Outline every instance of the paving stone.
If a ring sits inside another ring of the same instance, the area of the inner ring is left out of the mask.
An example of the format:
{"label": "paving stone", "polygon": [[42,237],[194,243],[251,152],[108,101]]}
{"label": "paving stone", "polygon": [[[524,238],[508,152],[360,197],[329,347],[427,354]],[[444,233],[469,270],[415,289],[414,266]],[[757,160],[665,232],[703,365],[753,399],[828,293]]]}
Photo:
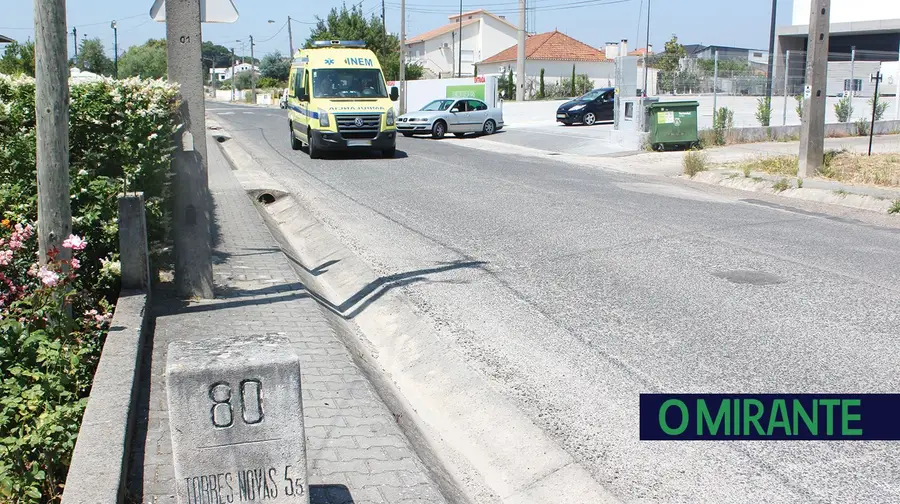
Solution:
{"label": "paving stone", "polygon": [[402,502],[441,504],[446,502],[432,482],[392,417],[335,333],[317,303],[309,295],[216,146],[211,141],[209,155],[209,182],[214,204],[214,275],[217,299],[189,303],[174,298],[165,286],[154,292],[155,334],[144,355],[144,376],[139,393],[139,404],[128,490],[136,502],[148,504],[174,504],[174,474],[165,382],[166,349],[169,342],[260,334],[278,335],[287,338],[300,357],[308,460],[311,504],[398,504]]}

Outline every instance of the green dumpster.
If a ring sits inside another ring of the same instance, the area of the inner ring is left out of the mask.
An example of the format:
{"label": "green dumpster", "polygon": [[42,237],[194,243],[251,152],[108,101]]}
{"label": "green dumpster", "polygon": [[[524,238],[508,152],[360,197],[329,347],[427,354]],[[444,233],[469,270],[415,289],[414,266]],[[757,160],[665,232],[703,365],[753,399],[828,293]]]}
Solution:
{"label": "green dumpster", "polygon": [[667,102],[657,102],[649,105],[650,135],[650,142],[653,148],[657,150],[680,147],[689,148],[699,145],[697,118],[697,109],[700,104],[696,101],[671,101]]}

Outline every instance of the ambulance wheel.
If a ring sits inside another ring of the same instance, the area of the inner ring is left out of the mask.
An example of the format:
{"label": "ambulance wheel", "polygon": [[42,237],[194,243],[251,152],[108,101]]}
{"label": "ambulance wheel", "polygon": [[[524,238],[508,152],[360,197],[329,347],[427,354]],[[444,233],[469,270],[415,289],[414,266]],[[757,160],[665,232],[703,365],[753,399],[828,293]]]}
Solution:
{"label": "ambulance wheel", "polygon": [[308,143],[307,148],[310,159],[321,159],[321,154],[320,150],[316,145],[315,137],[312,135],[311,131],[308,131]]}
{"label": "ambulance wheel", "polygon": [[292,122],[290,125],[290,142],[292,150],[300,150],[302,147],[302,143],[296,136],[294,132]]}

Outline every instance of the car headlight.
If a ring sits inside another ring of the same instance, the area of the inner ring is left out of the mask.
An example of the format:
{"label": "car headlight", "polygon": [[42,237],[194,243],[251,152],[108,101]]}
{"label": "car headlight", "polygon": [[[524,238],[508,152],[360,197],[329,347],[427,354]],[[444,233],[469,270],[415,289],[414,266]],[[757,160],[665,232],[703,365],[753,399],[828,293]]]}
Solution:
{"label": "car headlight", "polygon": [[393,108],[389,108],[386,114],[386,125],[389,126],[393,126],[395,121],[395,113]]}
{"label": "car headlight", "polygon": [[329,116],[328,112],[322,109],[318,109],[318,116],[320,127],[326,128],[330,126]]}
{"label": "car headlight", "polygon": [[568,110],[573,111],[577,111],[582,109],[586,106],[584,105],[577,105],[572,107]]}

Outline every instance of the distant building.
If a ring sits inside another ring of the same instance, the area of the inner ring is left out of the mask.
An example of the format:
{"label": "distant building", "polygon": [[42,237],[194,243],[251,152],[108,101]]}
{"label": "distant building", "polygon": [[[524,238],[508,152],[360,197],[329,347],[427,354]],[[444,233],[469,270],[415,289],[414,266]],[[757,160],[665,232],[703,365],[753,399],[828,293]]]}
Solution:
{"label": "distant building", "polygon": [[[832,96],[845,91],[861,96],[873,96],[874,84],[869,81],[869,74],[881,70],[885,75],[879,91],[885,94],[896,94],[900,80],[900,67],[897,63],[900,52],[900,0],[831,0],[828,77],[826,94]],[[775,76],[784,75],[786,51],[792,51],[788,67],[788,76],[791,88],[788,93],[801,94],[805,79],[805,66],[811,8],[811,0],[793,0],[793,12],[791,25],[776,27]],[[850,62],[852,53],[854,62]]]}
{"label": "distant building", "polygon": [[234,67],[216,68],[211,68],[210,73],[214,74],[219,82],[232,79],[233,73],[238,73],[250,71],[252,69],[255,73],[259,74],[259,69],[257,66],[244,62],[237,62]]}
{"label": "distant building", "polygon": [[449,23],[440,27],[412,37],[407,40],[407,62],[424,66],[426,78],[448,77],[457,75],[468,76],[474,75],[476,62],[483,58],[496,53],[517,41],[517,27],[507,21],[504,16],[499,16],[481,9],[463,13],[461,26],[462,36],[460,38],[460,15],[449,16]]}
{"label": "distant building", "polygon": [[4,44],[11,43],[15,42],[15,40],[11,38],[5,36],[1,34],[0,35],[0,44]]}
{"label": "distant building", "polygon": [[684,46],[687,56],[700,59],[714,59],[717,51],[719,61],[745,61],[754,66],[759,65],[764,72],[768,61],[768,51],[761,49],[754,49],[715,45],[688,44]]}

